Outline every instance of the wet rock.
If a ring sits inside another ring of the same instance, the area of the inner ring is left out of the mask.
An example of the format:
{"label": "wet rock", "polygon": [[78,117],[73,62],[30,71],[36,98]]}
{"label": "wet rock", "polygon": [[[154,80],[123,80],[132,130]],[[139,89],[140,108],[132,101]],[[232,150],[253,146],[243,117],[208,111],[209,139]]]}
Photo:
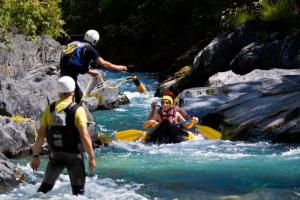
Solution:
{"label": "wet rock", "polygon": [[156,96],[162,96],[163,92],[167,90],[173,90],[176,94],[176,91],[174,91],[174,88],[178,88],[177,87],[180,83],[181,80],[185,77],[190,74],[192,70],[191,66],[185,66],[178,71],[174,73],[174,75],[170,77],[161,83],[156,90],[155,95]]}
{"label": "wet rock", "polygon": [[0,191],[5,192],[3,191],[7,191],[7,189],[11,189],[13,187],[17,186],[17,185],[25,180],[25,178],[22,172],[2,154],[0,152],[0,178],[1,182],[0,187]]}

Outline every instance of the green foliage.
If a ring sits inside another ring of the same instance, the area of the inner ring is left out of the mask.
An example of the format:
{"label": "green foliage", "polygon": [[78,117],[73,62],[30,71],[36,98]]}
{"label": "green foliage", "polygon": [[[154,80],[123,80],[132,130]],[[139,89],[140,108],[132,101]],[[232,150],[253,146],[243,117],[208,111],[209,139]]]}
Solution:
{"label": "green foliage", "polygon": [[253,19],[260,19],[266,21],[285,20],[287,24],[291,27],[297,27],[297,23],[299,26],[299,21],[300,19],[299,14],[293,12],[292,4],[290,0],[261,0],[253,2],[249,2],[238,4],[235,3],[233,7],[228,8],[222,12],[222,16],[221,19],[223,28],[226,30],[239,26],[240,24]]}
{"label": "green foliage", "polygon": [[247,21],[256,19],[256,16],[250,13],[248,12],[250,11],[245,10],[243,11],[241,11],[237,16],[234,21],[234,26],[238,26],[246,22]]}
{"label": "green foliage", "polygon": [[62,33],[62,26],[64,22],[61,18],[61,10],[59,6],[61,1],[62,0],[46,0],[42,1],[36,0],[1,0],[0,3],[1,10],[0,11],[0,26],[3,30],[7,31],[9,28],[14,27],[18,29],[20,33],[28,35],[33,36],[44,34],[54,37],[59,37]]}
{"label": "green foliage", "polygon": [[290,0],[277,0],[273,1],[267,0],[261,0],[260,5],[261,3],[261,19],[266,21],[277,20],[286,19],[290,19],[292,16]]}
{"label": "green foliage", "polygon": [[250,1],[252,2],[240,3],[234,3],[232,7],[227,8],[226,10],[222,11],[221,22],[221,26],[222,26],[224,30],[229,30],[238,26],[246,22],[247,21],[257,19],[259,14],[258,13],[258,2],[254,2]]}
{"label": "green foliage", "polygon": [[222,12],[221,20],[223,28],[225,28],[225,30],[234,28],[246,22],[247,21],[252,20],[257,18],[256,16],[255,9],[253,9],[253,6],[250,6],[246,5],[240,6],[238,4],[234,4],[234,7],[230,8],[228,8]]}

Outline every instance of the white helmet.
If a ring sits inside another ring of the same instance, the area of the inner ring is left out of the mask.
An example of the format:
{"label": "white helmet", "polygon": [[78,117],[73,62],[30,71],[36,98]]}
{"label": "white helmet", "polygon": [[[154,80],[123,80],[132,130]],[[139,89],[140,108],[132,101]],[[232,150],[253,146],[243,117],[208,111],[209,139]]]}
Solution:
{"label": "white helmet", "polygon": [[85,33],[84,38],[84,40],[90,43],[94,46],[96,45],[100,38],[100,37],[99,33],[95,30],[89,30]]}
{"label": "white helmet", "polygon": [[75,81],[69,76],[65,76],[61,77],[58,81],[58,92],[61,93],[69,93],[74,91],[75,89]]}

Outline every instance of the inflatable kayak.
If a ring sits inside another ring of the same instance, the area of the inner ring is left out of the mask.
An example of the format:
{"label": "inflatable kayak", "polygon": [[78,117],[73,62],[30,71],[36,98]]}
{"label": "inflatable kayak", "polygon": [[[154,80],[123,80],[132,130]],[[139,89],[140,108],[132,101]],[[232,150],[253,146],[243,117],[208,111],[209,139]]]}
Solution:
{"label": "inflatable kayak", "polygon": [[166,120],[164,120],[156,127],[150,132],[141,137],[141,140],[146,143],[162,144],[165,143],[179,143],[185,141],[191,140],[194,138],[194,134],[192,132],[184,130]]}
{"label": "inflatable kayak", "polygon": [[141,130],[131,129],[118,132],[114,135],[116,140],[125,141],[135,141],[139,140],[144,142],[147,143],[178,143],[184,141],[189,141],[194,139],[195,134],[196,133],[200,134],[206,139],[213,140],[220,139],[222,138],[222,134],[218,131],[211,128],[207,126],[197,124],[194,128],[196,129],[195,133],[190,132],[190,131],[183,130],[178,127],[175,125],[168,122],[164,122],[164,123],[159,124],[156,128],[149,132],[148,132]]}

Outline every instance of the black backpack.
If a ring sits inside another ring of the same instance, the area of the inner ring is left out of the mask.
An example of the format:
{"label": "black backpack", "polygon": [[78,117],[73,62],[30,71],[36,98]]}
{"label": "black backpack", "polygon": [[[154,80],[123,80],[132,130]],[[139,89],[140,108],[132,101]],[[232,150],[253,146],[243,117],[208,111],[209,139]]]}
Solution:
{"label": "black backpack", "polygon": [[79,133],[74,123],[75,119],[75,115],[77,110],[79,107],[79,105],[75,103],[72,103],[68,106],[62,111],[58,113],[55,110],[55,102],[50,105],[50,110],[52,118],[51,123],[51,125],[48,130],[46,136],[47,141],[50,147],[50,150],[60,152],[76,153],[80,153],[82,148],[81,147],[81,142]]}

